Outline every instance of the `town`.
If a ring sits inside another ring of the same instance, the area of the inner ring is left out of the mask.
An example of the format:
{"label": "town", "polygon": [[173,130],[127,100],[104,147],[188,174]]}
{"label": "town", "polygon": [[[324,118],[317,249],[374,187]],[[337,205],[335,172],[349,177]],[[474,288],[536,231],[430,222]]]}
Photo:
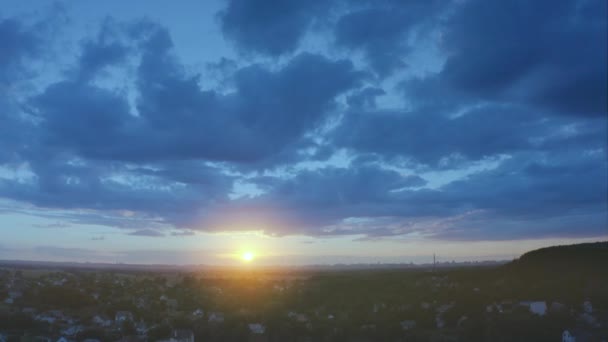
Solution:
{"label": "town", "polygon": [[76,268],[54,269],[3,266],[0,270],[0,341],[88,341],[403,341],[560,341],[600,341],[608,336],[608,305],[605,274],[583,270],[569,280],[552,272],[529,276],[526,269],[517,269],[512,265],[451,268],[398,270],[384,269],[331,271],[237,270],[218,272],[191,272],[100,270]]}

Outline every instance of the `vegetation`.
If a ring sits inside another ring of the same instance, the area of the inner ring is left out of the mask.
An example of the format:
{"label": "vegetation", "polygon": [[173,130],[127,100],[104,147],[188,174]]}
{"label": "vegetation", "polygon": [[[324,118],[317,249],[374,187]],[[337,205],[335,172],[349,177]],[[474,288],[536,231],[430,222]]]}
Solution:
{"label": "vegetation", "polygon": [[[248,271],[215,273],[197,272],[177,274],[146,272],[85,271],[76,269],[43,273],[30,277],[13,269],[0,270],[0,295],[10,296],[16,292],[22,293],[0,313],[0,334],[22,337],[26,335],[60,337],[72,326],[82,326],[71,338],[77,341],[89,338],[111,341],[129,337],[152,341],[168,338],[174,329],[190,329],[198,341],[241,341],[256,337],[266,341],[558,341],[564,330],[583,331],[594,338],[607,338],[608,297],[605,290],[608,286],[608,276],[601,266],[608,262],[607,243],[548,248],[528,253],[517,260],[499,267],[473,267],[463,268],[364,270],[307,272],[295,277],[293,272]],[[547,310],[542,314],[531,312],[528,301],[543,302]],[[262,324],[266,329],[262,336],[253,336],[248,326],[253,323]],[[127,312],[133,317],[119,323],[114,320],[118,312]],[[582,306],[585,301],[592,303],[593,313],[586,313]],[[97,315],[110,323],[104,327],[94,320]],[[60,317],[54,321],[45,321],[40,317]]]}

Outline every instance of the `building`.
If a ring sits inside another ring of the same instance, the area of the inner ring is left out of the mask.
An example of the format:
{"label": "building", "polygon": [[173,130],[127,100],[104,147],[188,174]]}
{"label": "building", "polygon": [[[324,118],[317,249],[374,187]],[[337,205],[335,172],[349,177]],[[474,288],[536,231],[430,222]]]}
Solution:
{"label": "building", "polygon": [[224,314],[219,312],[213,312],[209,314],[208,322],[211,323],[223,323],[224,321]]}
{"label": "building", "polygon": [[520,302],[520,305],[528,307],[530,311],[531,312],[540,316],[544,316],[546,313],[547,309],[547,305],[545,301],[523,301],[525,302]]}
{"label": "building", "polygon": [[565,331],[562,334],[562,342],[575,342],[576,340],[574,336],[567,330],[563,330]]}
{"label": "building", "polygon": [[202,318],[204,315],[204,310],[199,308],[200,309],[195,310],[192,314],[193,317],[196,318]]}
{"label": "building", "polygon": [[133,321],[133,316],[131,312],[127,311],[117,311],[115,315],[115,322],[117,323],[121,323],[125,321]]}
{"label": "building", "polygon": [[178,330],[173,330],[170,340],[170,342],[194,342],[194,335],[192,331],[190,330],[186,330],[180,329]]}
{"label": "building", "polygon": [[401,325],[402,330],[409,330],[415,328],[416,324],[416,321],[414,320],[405,320],[400,322],[400,327]]}
{"label": "building", "polygon": [[248,324],[249,329],[252,334],[264,334],[265,332],[265,326],[259,323],[250,323],[252,324]]}

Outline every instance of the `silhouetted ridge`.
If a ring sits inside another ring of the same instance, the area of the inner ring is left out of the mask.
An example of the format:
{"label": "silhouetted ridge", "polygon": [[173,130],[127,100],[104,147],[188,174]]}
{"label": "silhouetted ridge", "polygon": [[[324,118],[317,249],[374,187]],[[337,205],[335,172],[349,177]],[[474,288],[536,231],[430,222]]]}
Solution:
{"label": "silhouetted ridge", "polygon": [[522,276],[531,280],[543,278],[549,278],[553,279],[565,277],[585,277],[589,276],[596,277],[603,277],[606,273],[606,265],[608,265],[608,242],[596,242],[571,245],[549,247],[531,251],[523,255],[518,259],[504,266],[503,270],[514,276]]}

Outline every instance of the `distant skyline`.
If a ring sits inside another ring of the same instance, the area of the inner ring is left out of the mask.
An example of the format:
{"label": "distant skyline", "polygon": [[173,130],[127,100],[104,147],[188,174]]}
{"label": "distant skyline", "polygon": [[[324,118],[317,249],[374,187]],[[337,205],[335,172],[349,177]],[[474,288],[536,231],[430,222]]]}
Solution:
{"label": "distant skyline", "polygon": [[395,262],[430,263],[435,252],[441,261],[509,259],[542,246],[608,240],[608,49],[607,2],[599,0],[533,1],[522,0],[378,1],[200,1],[134,0],[82,1],[4,0],[0,14],[0,259],[156,264],[240,264],[243,252],[255,254],[254,265],[284,265]]}

